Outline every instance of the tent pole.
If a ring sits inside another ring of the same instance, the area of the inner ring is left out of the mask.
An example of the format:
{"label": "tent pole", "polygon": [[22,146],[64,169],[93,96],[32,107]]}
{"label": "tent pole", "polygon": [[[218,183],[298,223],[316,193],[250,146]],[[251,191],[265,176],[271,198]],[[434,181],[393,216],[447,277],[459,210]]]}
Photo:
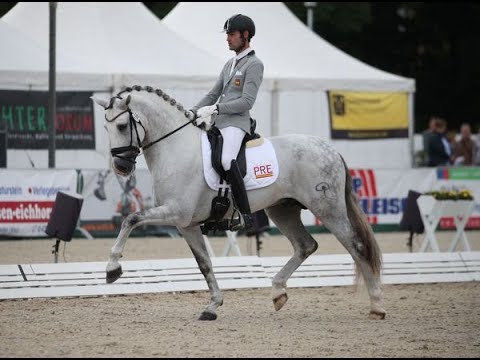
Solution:
{"label": "tent pole", "polygon": [[55,128],[56,108],[56,87],[55,80],[56,64],[55,60],[56,56],[56,12],[57,2],[49,2],[50,43],[49,46],[49,118],[49,136],[48,159],[49,168],[55,168],[56,134]]}
{"label": "tent pole", "polygon": [[271,127],[270,132],[271,132],[270,136],[277,136],[279,133],[279,115],[278,117],[279,111],[279,102],[278,98],[279,96],[277,86],[277,80],[273,80],[272,84],[271,93]]}
{"label": "tent pole", "polygon": [[413,93],[409,91],[408,95],[409,121],[409,130],[410,152],[410,162],[411,160],[410,168],[412,168],[416,167],[415,160],[415,152],[414,141],[415,131],[414,110],[414,100]]}

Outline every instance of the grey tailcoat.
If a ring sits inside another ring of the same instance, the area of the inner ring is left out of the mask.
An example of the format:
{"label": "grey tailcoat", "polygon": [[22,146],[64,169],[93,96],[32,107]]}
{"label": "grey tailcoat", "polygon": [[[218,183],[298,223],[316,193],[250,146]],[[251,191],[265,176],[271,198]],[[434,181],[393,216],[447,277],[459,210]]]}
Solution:
{"label": "grey tailcoat", "polygon": [[191,109],[195,112],[201,107],[214,104],[218,101],[218,105],[219,115],[214,115],[212,119],[218,128],[224,128],[230,126],[238,127],[250,133],[250,110],[253,106],[255,102],[259,88],[263,79],[264,66],[260,59],[257,58],[253,49],[250,53],[238,61],[231,75],[230,70],[234,57],[225,64],[221,73],[215,84],[208,94],[196,105]]}

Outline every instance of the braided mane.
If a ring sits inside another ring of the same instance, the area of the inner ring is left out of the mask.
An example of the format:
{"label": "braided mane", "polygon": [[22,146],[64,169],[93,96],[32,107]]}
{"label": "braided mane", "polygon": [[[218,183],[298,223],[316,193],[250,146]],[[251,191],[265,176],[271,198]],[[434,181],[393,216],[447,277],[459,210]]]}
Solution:
{"label": "braided mane", "polygon": [[179,111],[183,112],[185,117],[189,118],[189,111],[185,109],[183,105],[179,103],[173,98],[160,89],[154,89],[150,86],[143,87],[138,85],[135,85],[131,87],[127,87],[119,92],[118,94],[110,99],[110,102],[107,108],[112,107],[113,103],[116,98],[122,99],[121,95],[124,93],[127,93],[135,91],[146,91],[150,93],[154,93],[170,103],[170,105],[175,106]]}

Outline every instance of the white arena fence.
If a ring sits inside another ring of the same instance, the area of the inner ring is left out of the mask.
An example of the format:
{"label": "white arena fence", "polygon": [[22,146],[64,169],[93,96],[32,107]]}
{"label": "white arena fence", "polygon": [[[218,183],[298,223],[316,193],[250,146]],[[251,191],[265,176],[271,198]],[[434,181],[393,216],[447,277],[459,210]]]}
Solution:
{"label": "white arena fence", "polygon": [[[122,261],[123,276],[112,284],[106,284],[105,277],[106,262],[49,263],[0,265],[0,299],[12,299],[69,297],[174,292],[207,291],[207,284],[194,258],[157,260]],[[397,253],[383,254],[383,267],[382,280],[383,284],[403,284],[480,281],[480,252],[455,252],[453,253]],[[261,288],[270,287],[272,278],[290,258],[283,257],[234,256],[236,257],[212,257],[213,268],[221,289]],[[308,258],[293,274],[286,285],[291,288],[354,285],[353,259],[347,253],[337,255],[315,255]]]}

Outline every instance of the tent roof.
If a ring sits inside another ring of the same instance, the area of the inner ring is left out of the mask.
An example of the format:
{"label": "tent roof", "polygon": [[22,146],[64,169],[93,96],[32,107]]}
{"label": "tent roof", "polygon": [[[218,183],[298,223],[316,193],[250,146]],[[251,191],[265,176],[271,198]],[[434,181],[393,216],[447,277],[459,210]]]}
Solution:
{"label": "tent roof", "polygon": [[335,47],[313,32],[296,17],[283,3],[249,2],[228,2],[210,3],[180,2],[163,20],[164,24],[193,43],[199,44],[210,53],[221,57],[224,61],[235,54],[227,48],[226,35],[222,32],[224,21],[234,14],[241,13],[249,16],[254,20],[256,27],[256,34],[252,40],[252,46],[265,66],[265,78],[273,78],[293,82],[302,82],[306,87],[310,82],[316,85],[320,83],[326,88],[349,89],[359,90],[365,88],[414,91],[414,80],[391,74],[373,67],[358,60]]}
{"label": "tent roof", "polygon": [[0,70],[22,71],[25,70],[43,70],[48,69],[48,52],[43,51],[42,47],[26,36],[0,19],[0,47],[2,50],[2,56],[0,56]]}
{"label": "tent roof", "polygon": [[[186,77],[215,75],[223,64],[221,60],[194,46],[169,29],[140,2],[107,3],[103,2],[90,3],[78,2],[58,2],[56,14],[56,37],[57,71],[69,73],[106,74],[148,74]],[[25,34],[45,49],[49,49],[49,3],[20,2],[1,18],[12,27]]]}

